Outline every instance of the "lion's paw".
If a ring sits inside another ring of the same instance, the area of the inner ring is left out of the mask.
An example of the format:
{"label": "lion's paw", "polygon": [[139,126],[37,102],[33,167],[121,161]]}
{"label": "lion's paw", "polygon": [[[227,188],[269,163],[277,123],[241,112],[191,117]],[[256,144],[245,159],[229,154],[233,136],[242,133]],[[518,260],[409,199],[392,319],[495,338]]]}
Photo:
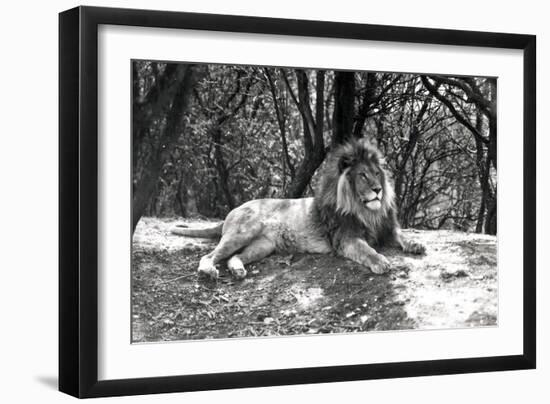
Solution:
{"label": "lion's paw", "polygon": [[386,257],[380,254],[376,254],[369,257],[369,263],[368,265],[372,272],[376,274],[382,274],[387,272],[390,268],[390,263]]}
{"label": "lion's paw", "polygon": [[227,265],[229,270],[235,278],[240,279],[242,279],[246,277],[247,273],[246,269],[245,269],[243,264],[239,257],[235,256],[233,256],[230,260],[229,258]]}
{"label": "lion's paw", "polygon": [[422,244],[416,242],[410,241],[405,243],[404,248],[404,252],[407,253],[418,255],[422,255],[426,253],[426,247]]}
{"label": "lion's paw", "polygon": [[219,276],[219,270],[214,267],[207,268],[203,268],[199,267],[198,270],[199,274],[200,274],[212,279],[217,279]]}
{"label": "lion's paw", "polygon": [[203,257],[200,261],[198,269],[199,274],[201,274],[213,279],[217,279],[219,276],[219,272],[216,268],[211,259],[206,257]]}
{"label": "lion's paw", "polygon": [[243,279],[246,277],[247,273],[246,269],[244,268],[232,268],[230,270],[233,276],[237,279]]}

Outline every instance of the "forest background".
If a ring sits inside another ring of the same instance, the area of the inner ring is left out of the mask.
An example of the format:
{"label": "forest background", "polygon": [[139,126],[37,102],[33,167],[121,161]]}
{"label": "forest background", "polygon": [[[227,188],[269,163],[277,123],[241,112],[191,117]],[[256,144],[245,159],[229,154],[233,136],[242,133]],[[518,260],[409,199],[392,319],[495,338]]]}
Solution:
{"label": "forest background", "polygon": [[232,209],[249,200],[260,198],[295,198],[314,195],[320,168],[331,149],[351,138],[365,137],[375,142],[386,158],[387,167],[394,181],[400,223],[404,228],[448,229],[496,235],[497,158],[496,96],[497,88],[496,78],[472,77],[454,77],[401,73],[339,71],[253,66],[170,63],[150,61],[133,61],[133,76],[133,134],[133,230],[142,216],[222,218]]}

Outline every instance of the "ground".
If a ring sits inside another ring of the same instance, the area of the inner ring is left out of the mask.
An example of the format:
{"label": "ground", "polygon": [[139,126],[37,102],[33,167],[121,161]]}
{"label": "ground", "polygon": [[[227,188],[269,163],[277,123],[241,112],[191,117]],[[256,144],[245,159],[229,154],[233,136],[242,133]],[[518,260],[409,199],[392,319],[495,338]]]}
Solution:
{"label": "ground", "polygon": [[[214,281],[199,277],[196,270],[200,257],[210,251],[215,244],[214,240],[188,238],[170,234],[170,228],[185,221],[143,217],[137,227],[133,238],[132,265],[132,341],[139,342],[216,338],[354,332],[413,329],[437,329],[496,325],[498,308],[496,237],[463,232],[404,230],[404,236],[427,245],[427,255],[418,257],[390,249],[381,250],[393,266],[388,274],[376,275],[357,264],[335,256],[302,254],[273,255],[248,267],[248,276],[242,281],[234,280],[222,264],[219,279]],[[196,220],[184,222],[189,226],[207,226],[212,222]]]}

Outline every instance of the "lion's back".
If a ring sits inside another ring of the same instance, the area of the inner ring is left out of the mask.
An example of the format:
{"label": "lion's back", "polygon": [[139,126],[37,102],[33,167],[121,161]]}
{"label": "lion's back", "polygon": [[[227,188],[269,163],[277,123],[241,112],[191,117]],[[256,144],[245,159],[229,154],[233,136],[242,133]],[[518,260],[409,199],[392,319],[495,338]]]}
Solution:
{"label": "lion's back", "polygon": [[236,226],[243,229],[259,226],[262,226],[261,235],[270,239],[276,244],[277,250],[284,251],[315,252],[326,253],[331,251],[329,243],[318,231],[313,221],[314,198],[282,199],[268,199],[250,200],[228,214],[224,226],[224,232],[229,228]]}

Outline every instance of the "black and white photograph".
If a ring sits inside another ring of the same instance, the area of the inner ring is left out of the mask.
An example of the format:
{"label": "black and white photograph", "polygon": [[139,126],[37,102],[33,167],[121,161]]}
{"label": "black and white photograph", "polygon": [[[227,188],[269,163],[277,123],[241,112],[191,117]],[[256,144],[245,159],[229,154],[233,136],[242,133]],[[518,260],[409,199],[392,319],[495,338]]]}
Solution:
{"label": "black and white photograph", "polygon": [[497,78],[414,72],[352,71],[288,67],[189,63],[182,61],[131,60],[132,160],[131,343],[238,338],[251,338],[498,326],[497,215]]}

